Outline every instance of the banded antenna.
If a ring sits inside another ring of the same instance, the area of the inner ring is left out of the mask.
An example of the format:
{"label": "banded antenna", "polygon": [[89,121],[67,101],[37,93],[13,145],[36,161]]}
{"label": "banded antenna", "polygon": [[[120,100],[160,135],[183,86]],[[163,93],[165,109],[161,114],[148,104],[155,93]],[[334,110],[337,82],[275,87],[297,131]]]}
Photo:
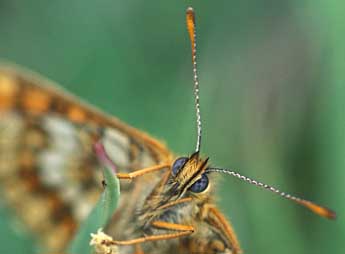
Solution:
{"label": "banded antenna", "polygon": [[212,172],[216,172],[228,174],[246,182],[259,187],[270,191],[279,195],[284,198],[291,200],[307,208],[316,214],[323,217],[330,219],[335,219],[336,217],[336,213],[328,208],[319,205],[311,201],[299,198],[291,195],[287,193],[281,191],[273,187],[250,178],[228,169],[216,168],[208,168],[205,173]]}
{"label": "banded antenna", "polygon": [[199,84],[197,72],[196,50],[196,35],[195,16],[194,11],[192,7],[188,7],[186,12],[186,16],[187,28],[189,35],[191,44],[192,54],[193,77],[194,81],[194,91],[195,101],[196,117],[197,129],[197,133],[196,152],[200,152],[201,140],[202,131],[201,124],[200,104],[199,93]]}

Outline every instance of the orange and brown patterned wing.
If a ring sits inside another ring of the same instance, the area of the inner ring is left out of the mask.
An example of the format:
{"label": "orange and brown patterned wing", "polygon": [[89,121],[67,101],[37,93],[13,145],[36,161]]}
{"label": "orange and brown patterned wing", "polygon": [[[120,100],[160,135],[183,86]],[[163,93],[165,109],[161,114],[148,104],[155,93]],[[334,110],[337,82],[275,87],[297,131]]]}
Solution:
{"label": "orange and brown patterned wing", "polygon": [[39,237],[40,241],[48,250],[55,251],[63,249],[70,240],[79,224],[86,216],[97,200],[102,188],[101,184],[102,180],[99,169],[100,165],[93,151],[93,144],[100,139],[120,172],[141,168],[167,161],[171,156],[170,152],[160,143],[146,134],[124,124],[117,119],[106,115],[60,89],[54,84],[34,74],[11,67],[0,65],[0,176],[1,202],[12,208],[16,215],[30,231],[34,232]]}

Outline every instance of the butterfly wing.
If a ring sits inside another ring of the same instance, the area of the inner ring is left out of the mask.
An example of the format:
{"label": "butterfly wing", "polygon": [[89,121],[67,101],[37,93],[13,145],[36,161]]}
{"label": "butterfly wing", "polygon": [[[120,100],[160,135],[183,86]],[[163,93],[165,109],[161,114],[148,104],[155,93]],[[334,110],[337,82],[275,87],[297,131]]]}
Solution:
{"label": "butterfly wing", "polygon": [[[169,161],[171,157],[170,152],[160,142],[112,117],[107,115],[70,95],[51,82],[42,78],[35,74],[6,65],[0,65],[0,176],[1,200],[14,211],[16,215],[25,226],[39,237],[39,242],[52,251],[62,250],[68,243],[79,224],[87,215],[97,200],[102,189],[99,163],[93,151],[93,144],[101,139],[108,153],[120,172],[125,172]],[[130,193],[131,186],[125,186],[124,190]]]}

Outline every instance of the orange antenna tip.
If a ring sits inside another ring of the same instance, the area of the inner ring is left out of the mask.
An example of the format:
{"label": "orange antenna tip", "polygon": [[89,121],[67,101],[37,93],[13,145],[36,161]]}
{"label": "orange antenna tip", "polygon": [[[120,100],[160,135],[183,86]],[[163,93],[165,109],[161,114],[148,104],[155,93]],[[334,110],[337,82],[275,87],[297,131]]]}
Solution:
{"label": "orange antenna tip", "polygon": [[194,9],[192,7],[188,7],[186,11],[187,19],[189,19],[187,18],[191,19],[191,22],[192,20],[194,24],[194,18],[195,14],[194,13]]}
{"label": "orange antenna tip", "polygon": [[333,211],[325,207],[321,206],[309,201],[305,200],[298,200],[297,202],[304,206],[316,214],[322,217],[324,217],[330,219],[336,219],[336,213]]}
{"label": "orange antenna tip", "polygon": [[195,15],[194,11],[192,7],[188,7],[186,13],[186,17],[187,27],[191,43],[192,47],[192,51],[194,52],[195,48]]}

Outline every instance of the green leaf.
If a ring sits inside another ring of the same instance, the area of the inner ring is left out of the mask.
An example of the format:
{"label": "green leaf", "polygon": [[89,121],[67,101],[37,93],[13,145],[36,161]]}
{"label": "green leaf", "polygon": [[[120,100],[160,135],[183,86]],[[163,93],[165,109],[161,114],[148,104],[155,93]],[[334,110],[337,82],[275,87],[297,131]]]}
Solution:
{"label": "green leaf", "polygon": [[99,228],[103,228],[107,223],[113,214],[117,207],[119,196],[120,194],[119,181],[114,174],[112,169],[109,167],[104,167],[103,172],[106,185],[105,189],[93,210],[92,210],[87,219],[83,222],[78,231],[74,239],[71,243],[68,249],[68,254],[84,254],[91,253],[92,249],[89,244],[90,240],[90,234],[96,232]]}

